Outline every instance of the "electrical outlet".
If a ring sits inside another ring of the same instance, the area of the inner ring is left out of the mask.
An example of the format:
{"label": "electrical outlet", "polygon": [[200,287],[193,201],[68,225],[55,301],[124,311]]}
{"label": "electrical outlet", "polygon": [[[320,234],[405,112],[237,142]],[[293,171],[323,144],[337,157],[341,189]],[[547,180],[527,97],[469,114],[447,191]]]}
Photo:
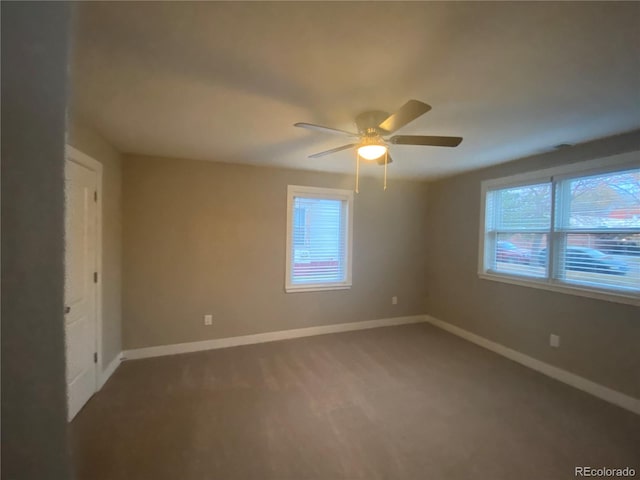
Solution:
{"label": "electrical outlet", "polygon": [[392,296],[391,301],[392,305],[397,305],[398,303],[398,297],[396,296]]}
{"label": "electrical outlet", "polygon": [[552,334],[550,336],[550,346],[556,348],[558,348],[560,345],[560,338],[558,335]]}
{"label": "electrical outlet", "polygon": [[207,315],[204,315],[204,325],[208,326],[212,325],[213,319],[213,315],[209,314],[205,314]]}

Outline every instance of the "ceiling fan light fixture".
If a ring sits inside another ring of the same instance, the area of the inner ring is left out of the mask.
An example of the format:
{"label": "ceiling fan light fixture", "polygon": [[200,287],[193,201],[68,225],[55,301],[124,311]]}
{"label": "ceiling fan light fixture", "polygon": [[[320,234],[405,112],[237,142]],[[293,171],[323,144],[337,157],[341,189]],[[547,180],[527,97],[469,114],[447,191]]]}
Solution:
{"label": "ceiling fan light fixture", "polygon": [[366,145],[358,148],[358,152],[361,157],[367,160],[374,160],[380,157],[386,153],[387,147],[383,145]]}
{"label": "ceiling fan light fixture", "polygon": [[387,147],[382,141],[377,139],[371,140],[365,140],[364,144],[358,147],[358,155],[367,160],[374,160],[379,158],[384,155],[387,151]]}

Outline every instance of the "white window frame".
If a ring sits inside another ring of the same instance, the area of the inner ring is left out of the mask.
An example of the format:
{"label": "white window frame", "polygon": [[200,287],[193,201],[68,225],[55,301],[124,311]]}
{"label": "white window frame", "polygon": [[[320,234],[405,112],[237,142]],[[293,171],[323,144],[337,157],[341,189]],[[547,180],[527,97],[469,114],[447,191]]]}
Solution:
{"label": "white window frame", "polygon": [[[287,213],[286,246],[285,292],[290,293],[350,289],[352,285],[352,255],[353,233],[353,191],[349,190],[292,185],[288,185],[287,192]],[[291,283],[293,225],[294,203],[294,197],[314,198],[330,200],[339,200],[346,203],[345,262],[345,280],[341,282],[326,282],[300,285]]]}
{"label": "white window frame", "polygon": [[[552,270],[556,264],[558,238],[562,235],[556,228],[555,222],[556,208],[556,188],[557,182],[565,179],[636,168],[640,167],[640,152],[629,152],[622,154],[570,164],[496,179],[486,180],[481,183],[478,265],[478,276],[482,279],[553,291],[568,294],[632,305],[640,306],[640,294],[607,288],[566,283],[554,278]],[[552,193],[551,230],[548,239],[548,251],[547,272],[546,277],[527,277],[503,272],[489,271],[491,255],[490,242],[486,242],[486,199],[489,191],[527,185],[551,182]]]}

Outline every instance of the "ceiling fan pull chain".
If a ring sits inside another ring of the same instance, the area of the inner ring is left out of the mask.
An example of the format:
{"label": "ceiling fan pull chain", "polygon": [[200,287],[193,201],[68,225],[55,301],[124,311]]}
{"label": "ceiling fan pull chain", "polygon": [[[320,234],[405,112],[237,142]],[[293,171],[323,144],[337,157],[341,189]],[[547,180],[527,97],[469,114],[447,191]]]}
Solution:
{"label": "ceiling fan pull chain", "polygon": [[384,185],[383,190],[386,191],[387,189],[387,173],[388,155],[388,151],[389,150],[385,151],[385,155],[384,172]]}
{"label": "ceiling fan pull chain", "polygon": [[356,158],[356,170],[355,189],[355,193],[359,193],[359,174],[360,156],[358,152],[357,151]]}

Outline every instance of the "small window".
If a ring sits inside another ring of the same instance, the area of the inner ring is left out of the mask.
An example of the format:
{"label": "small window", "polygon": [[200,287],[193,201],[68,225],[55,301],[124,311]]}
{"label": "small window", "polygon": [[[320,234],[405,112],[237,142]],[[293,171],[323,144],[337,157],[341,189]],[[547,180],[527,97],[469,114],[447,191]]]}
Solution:
{"label": "small window", "polygon": [[615,166],[580,171],[573,165],[509,178],[483,182],[483,199],[484,204],[480,248],[480,276],[489,279],[611,300],[619,300],[625,303],[640,304],[640,169],[635,166]]}
{"label": "small window", "polygon": [[286,274],[285,288],[287,292],[344,289],[351,287],[351,240],[353,209],[353,191],[297,186],[288,186]]}

